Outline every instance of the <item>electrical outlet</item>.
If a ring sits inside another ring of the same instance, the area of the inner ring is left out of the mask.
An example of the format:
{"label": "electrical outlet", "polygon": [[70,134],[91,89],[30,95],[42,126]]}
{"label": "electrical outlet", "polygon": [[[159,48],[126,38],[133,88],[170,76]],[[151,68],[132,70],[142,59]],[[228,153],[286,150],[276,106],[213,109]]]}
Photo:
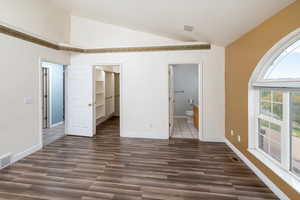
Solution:
{"label": "electrical outlet", "polygon": [[231,130],[230,132],[232,137],[234,134],[234,132],[231,128]]}
{"label": "electrical outlet", "polygon": [[241,138],[239,134],[237,137],[239,143],[240,141],[241,143]]}

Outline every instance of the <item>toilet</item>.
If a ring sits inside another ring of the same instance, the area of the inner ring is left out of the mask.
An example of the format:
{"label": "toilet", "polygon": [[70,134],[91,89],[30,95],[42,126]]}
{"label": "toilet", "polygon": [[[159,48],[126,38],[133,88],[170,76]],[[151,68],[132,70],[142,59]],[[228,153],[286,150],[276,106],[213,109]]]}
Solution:
{"label": "toilet", "polygon": [[187,118],[187,122],[189,123],[193,123],[193,110],[189,110],[185,111],[185,114]]}

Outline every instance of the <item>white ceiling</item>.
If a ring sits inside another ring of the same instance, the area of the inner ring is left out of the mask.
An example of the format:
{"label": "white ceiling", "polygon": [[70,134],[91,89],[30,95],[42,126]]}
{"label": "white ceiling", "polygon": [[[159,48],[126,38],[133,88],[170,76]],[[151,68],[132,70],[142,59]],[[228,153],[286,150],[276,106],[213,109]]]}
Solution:
{"label": "white ceiling", "polygon": [[[153,33],[159,35],[183,41],[193,41],[208,42],[224,46],[229,44],[286,6],[296,0],[51,0],[57,5],[68,11],[73,15],[85,17],[103,22],[122,26],[136,30]],[[183,31],[183,25],[189,25],[194,27],[194,32],[187,32]]]}

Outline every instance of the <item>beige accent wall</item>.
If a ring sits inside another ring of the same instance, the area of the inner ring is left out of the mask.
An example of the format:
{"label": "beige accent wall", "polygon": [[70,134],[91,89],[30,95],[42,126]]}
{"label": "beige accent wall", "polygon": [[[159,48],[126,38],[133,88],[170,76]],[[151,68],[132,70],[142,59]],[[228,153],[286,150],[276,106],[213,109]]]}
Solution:
{"label": "beige accent wall", "polygon": [[[226,67],[225,72],[226,94],[226,138],[233,144],[251,161],[289,197],[294,200],[300,200],[300,195],[268,168],[264,164],[259,161],[247,151],[248,143],[248,82],[254,69],[260,60],[270,48],[286,35],[300,27],[300,0],[297,1],[281,11],[236,41],[229,45],[226,49]],[[234,136],[231,136],[230,132],[231,128],[235,132]],[[238,133],[241,137],[241,142],[239,143],[237,139]]]}

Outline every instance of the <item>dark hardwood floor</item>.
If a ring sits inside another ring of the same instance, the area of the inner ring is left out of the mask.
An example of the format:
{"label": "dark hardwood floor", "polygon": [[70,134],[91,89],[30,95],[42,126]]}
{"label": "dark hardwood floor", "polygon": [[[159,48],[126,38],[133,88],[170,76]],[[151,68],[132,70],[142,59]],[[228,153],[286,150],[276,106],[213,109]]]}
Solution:
{"label": "dark hardwood floor", "polygon": [[180,139],[173,140],[170,144],[165,140],[138,139],[120,138],[119,133],[118,119],[112,119],[97,128],[97,134],[95,138],[86,138],[67,136],[45,147],[41,150],[7,168],[0,171],[0,199],[37,200],[49,199],[54,200],[71,200],[122,199],[126,200],[133,199],[158,200],[156,199],[189,200],[243,200],[278,199],[240,160],[235,160],[236,155],[224,143],[209,143]]}

